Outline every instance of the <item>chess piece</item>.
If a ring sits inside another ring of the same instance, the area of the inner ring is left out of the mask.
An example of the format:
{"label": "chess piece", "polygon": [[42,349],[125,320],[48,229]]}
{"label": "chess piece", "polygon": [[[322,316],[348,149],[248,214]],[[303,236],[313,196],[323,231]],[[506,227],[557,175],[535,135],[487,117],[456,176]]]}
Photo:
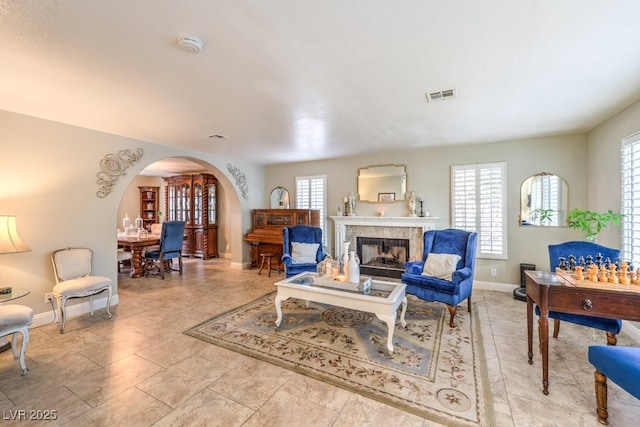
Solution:
{"label": "chess piece", "polygon": [[615,264],[610,264],[609,269],[610,274],[609,272],[608,282],[611,283],[619,283],[618,277],[616,273],[616,268]]}
{"label": "chess piece", "polygon": [[580,256],[578,260],[577,265],[578,265],[584,268],[586,265],[585,258],[582,256]]}
{"label": "chess piece", "polygon": [[583,267],[581,266],[576,266],[576,271],[575,276],[576,280],[584,280],[583,271]]}
{"label": "chess piece", "polygon": [[576,266],[576,259],[574,255],[569,255],[568,259],[569,263],[569,269],[572,271],[574,271]]}
{"label": "chess piece", "polygon": [[607,282],[607,271],[604,265],[603,263],[599,268],[598,281],[603,282]]}
{"label": "chess piece", "polygon": [[589,266],[587,269],[587,280],[592,281],[596,281],[598,280],[597,276],[597,272],[598,270],[596,265],[592,263]]}
{"label": "chess piece", "polygon": [[567,270],[567,261],[565,257],[559,257],[559,263],[558,268],[562,270]]}
{"label": "chess piece", "polygon": [[635,276],[632,282],[635,285],[640,285],[640,267],[636,270]]}
{"label": "chess piece", "polygon": [[621,264],[620,270],[618,276],[619,283],[624,284],[630,284],[630,280],[628,274],[628,263],[624,260]]}
{"label": "chess piece", "polygon": [[598,268],[600,268],[602,264],[602,254],[600,253],[599,252],[596,256],[596,264]]}

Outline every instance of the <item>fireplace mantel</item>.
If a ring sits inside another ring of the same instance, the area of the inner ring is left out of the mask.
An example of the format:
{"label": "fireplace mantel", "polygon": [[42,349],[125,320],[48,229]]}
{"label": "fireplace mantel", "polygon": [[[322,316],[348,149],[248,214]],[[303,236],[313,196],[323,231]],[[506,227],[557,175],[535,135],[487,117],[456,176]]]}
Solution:
{"label": "fireplace mantel", "polygon": [[398,227],[422,227],[426,231],[435,228],[436,223],[439,221],[440,217],[391,217],[369,216],[331,216],[330,218],[334,221],[336,227],[341,226],[343,227],[348,225],[367,226]]}
{"label": "fireplace mantel", "polygon": [[[330,218],[334,221],[335,225],[335,240],[334,240],[336,256],[342,257],[342,252],[341,242],[347,240],[347,227],[382,227],[387,228],[391,227],[412,228],[417,228],[421,229],[420,238],[425,231],[435,229],[440,218],[436,217],[390,217],[368,216],[331,216]],[[420,241],[417,248],[411,248],[414,255],[422,252],[422,246]]]}

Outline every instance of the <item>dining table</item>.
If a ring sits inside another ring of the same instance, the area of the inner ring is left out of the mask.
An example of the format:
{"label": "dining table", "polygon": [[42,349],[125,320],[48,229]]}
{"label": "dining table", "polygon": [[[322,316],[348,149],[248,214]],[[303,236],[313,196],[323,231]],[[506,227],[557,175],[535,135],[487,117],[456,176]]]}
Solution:
{"label": "dining table", "polygon": [[143,250],[148,247],[158,245],[160,242],[160,235],[149,234],[145,235],[128,235],[119,233],[117,238],[118,246],[130,251],[132,254],[130,274],[130,278],[139,278],[144,274],[143,263]]}

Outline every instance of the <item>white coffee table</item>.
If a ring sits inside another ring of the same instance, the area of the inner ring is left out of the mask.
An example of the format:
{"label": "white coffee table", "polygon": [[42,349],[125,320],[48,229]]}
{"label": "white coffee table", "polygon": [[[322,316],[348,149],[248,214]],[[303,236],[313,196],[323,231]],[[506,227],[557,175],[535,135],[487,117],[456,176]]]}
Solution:
{"label": "white coffee table", "polygon": [[382,296],[371,295],[349,290],[318,286],[312,283],[317,274],[309,272],[305,272],[275,283],[277,287],[277,294],[275,298],[275,304],[277,315],[276,326],[279,327],[283,317],[281,305],[283,301],[293,298],[321,303],[373,313],[388,326],[387,348],[391,354],[394,350],[392,341],[398,309],[402,303],[402,309],[400,318],[402,327],[406,327],[405,317],[407,302],[405,291],[406,285],[402,283],[373,280],[371,286],[371,291],[382,291]]}

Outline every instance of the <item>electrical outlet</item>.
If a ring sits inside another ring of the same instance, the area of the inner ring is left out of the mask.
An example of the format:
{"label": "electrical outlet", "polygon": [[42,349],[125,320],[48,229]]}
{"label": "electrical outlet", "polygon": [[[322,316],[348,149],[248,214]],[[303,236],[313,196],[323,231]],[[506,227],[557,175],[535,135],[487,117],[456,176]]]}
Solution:
{"label": "electrical outlet", "polygon": [[53,294],[50,292],[46,293],[45,294],[45,304],[50,303],[48,302],[53,301]]}
{"label": "electrical outlet", "polygon": [[491,268],[491,276],[495,276],[493,277],[497,276],[497,269],[495,268]]}

